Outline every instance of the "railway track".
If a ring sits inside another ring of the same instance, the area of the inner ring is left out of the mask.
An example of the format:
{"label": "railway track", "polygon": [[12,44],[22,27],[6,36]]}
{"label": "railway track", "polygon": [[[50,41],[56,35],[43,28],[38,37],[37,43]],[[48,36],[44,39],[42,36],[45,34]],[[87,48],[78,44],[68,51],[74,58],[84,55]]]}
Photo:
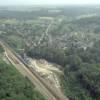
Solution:
{"label": "railway track", "polygon": [[50,84],[48,85],[45,81],[45,80],[40,77],[34,70],[30,69],[30,68],[20,56],[11,48],[4,42],[0,42],[1,46],[2,45],[5,50],[6,56],[8,59],[14,66],[23,76],[28,78],[33,84],[34,85],[35,85],[38,90],[39,90],[41,94],[45,96],[47,99],[48,100],[68,100],[65,96],[54,88],[55,87],[50,86]]}

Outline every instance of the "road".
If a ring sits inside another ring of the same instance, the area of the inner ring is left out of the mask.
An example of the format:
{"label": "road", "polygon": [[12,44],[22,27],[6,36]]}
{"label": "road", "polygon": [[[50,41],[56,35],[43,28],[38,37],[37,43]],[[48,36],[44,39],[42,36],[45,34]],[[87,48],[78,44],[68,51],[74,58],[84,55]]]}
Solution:
{"label": "road", "polygon": [[[54,21],[54,19],[52,19],[50,24],[48,26],[44,34],[43,33],[38,42],[38,44],[39,46],[41,42],[46,35],[48,35],[48,32],[52,25]],[[51,38],[50,35],[49,38]]]}
{"label": "road", "polygon": [[22,62],[24,61],[22,61],[17,57],[20,55],[16,56],[16,54],[11,50],[12,49],[4,44],[6,43],[1,42],[0,43],[3,47],[5,51],[5,54],[8,59],[14,66],[23,76],[28,78],[31,82],[32,84],[36,86],[37,90],[39,90],[41,94],[45,96],[47,99],[48,100],[68,100],[64,95],[56,91],[52,87],[47,85],[46,82],[43,81],[34,71],[30,71],[28,67]]}

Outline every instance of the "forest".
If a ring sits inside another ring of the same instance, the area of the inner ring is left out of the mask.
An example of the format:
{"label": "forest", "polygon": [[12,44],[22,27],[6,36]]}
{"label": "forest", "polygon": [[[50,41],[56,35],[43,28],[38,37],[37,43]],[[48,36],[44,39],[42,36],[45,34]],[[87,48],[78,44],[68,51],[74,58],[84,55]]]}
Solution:
{"label": "forest", "polygon": [[61,83],[64,87],[65,93],[67,96],[73,100],[95,100],[93,99],[99,100],[100,98],[100,79],[100,47],[99,48],[100,41],[99,41],[94,44],[94,47],[90,48],[87,48],[87,50],[82,49],[74,47],[69,48],[69,51],[68,49],[63,51],[58,49],[44,47],[44,49],[40,48],[34,49],[28,52],[28,56],[34,57],[38,59],[43,58],[51,62],[53,62],[61,65],[62,67],[63,65],[64,75],[61,79],[63,80],[63,83]]}

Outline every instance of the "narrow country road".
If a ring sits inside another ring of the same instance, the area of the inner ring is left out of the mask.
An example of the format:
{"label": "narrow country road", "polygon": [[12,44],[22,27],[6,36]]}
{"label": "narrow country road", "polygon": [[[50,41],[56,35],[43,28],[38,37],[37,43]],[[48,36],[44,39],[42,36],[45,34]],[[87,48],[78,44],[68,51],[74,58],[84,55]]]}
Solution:
{"label": "narrow country road", "polygon": [[43,33],[38,42],[38,44],[39,46],[41,42],[45,36],[46,35],[48,35],[48,32],[52,25],[54,21],[54,19],[52,19],[50,24],[48,26],[44,34]]}

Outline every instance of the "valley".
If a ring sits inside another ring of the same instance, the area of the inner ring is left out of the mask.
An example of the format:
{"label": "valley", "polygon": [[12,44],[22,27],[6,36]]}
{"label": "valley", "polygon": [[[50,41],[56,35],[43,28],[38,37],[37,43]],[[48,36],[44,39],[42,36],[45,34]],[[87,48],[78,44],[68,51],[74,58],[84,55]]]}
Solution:
{"label": "valley", "polygon": [[[13,11],[11,7],[5,8],[5,9],[1,7],[0,14],[0,40],[7,46],[4,46],[5,50],[9,50],[3,54],[6,56],[1,57],[4,62],[8,64],[8,67],[11,63],[24,77],[27,76],[28,80],[32,82],[36,87],[37,91],[38,91],[48,100],[67,100],[65,99],[72,100],[99,100],[100,98],[100,42],[100,8],[93,6],[73,6],[75,7],[70,6],[66,7],[58,6],[56,7],[24,7],[20,8],[13,7]],[[44,100],[43,98],[38,100]],[[33,100],[32,98],[28,100]],[[7,60],[9,57],[9,61]]]}

